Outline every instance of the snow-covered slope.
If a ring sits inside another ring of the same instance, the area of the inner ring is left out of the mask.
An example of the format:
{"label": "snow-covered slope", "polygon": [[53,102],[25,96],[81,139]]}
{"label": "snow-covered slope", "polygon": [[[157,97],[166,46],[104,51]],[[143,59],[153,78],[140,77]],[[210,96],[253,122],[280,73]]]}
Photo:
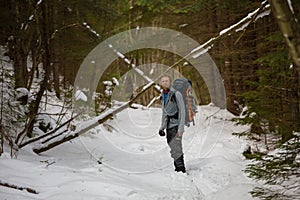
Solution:
{"label": "snow-covered slope", "polygon": [[34,189],[40,194],[35,194],[0,186],[0,199],[45,199],[50,200],[67,199],[134,199],[138,200],[145,199],[199,199],[246,200],[251,198],[248,192],[255,184],[249,180],[242,171],[246,163],[241,154],[244,148],[244,142],[230,133],[244,130],[248,127],[238,127],[228,120],[233,117],[228,111],[208,105],[200,106],[196,121],[196,125],[186,129],[183,137],[186,166],[188,171],[188,175],[174,172],[167,144],[165,138],[159,136],[157,132],[159,127],[161,110],[153,107],[148,110],[136,109],[127,109],[117,115],[115,119],[90,131],[76,140],[62,145],[38,156],[33,153],[29,147],[22,150],[19,154],[17,159],[11,159],[8,154],[3,154],[0,160],[0,181],[22,187],[29,187]]}

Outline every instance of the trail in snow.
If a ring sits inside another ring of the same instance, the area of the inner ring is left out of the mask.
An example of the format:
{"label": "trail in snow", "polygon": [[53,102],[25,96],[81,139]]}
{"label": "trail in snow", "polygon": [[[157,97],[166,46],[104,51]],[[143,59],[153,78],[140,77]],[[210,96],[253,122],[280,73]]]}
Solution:
{"label": "trail in snow", "polygon": [[61,199],[142,199],[174,199],[235,200],[246,200],[251,198],[248,192],[255,185],[242,172],[246,163],[241,153],[244,148],[244,142],[230,133],[244,130],[248,127],[235,126],[229,120],[233,116],[224,109],[218,112],[218,108],[207,105],[199,107],[199,111],[196,121],[197,126],[186,128],[183,138],[183,143],[187,170],[189,175],[174,172],[167,144],[165,138],[158,136],[157,132],[160,122],[161,110],[153,107],[148,110],[134,109],[127,109],[118,114],[115,119],[102,126],[97,127],[76,140],[62,145],[39,156],[34,155],[29,146],[20,152],[18,159],[10,159],[7,153],[0,158],[0,181],[33,188],[40,194],[31,194],[25,191],[20,191],[9,188],[0,187],[0,199],[48,199],[52,200]]}

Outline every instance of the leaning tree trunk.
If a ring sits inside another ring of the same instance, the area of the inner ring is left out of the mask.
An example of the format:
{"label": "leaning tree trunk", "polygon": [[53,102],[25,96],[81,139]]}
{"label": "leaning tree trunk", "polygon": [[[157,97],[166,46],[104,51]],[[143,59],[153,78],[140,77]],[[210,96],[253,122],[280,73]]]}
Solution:
{"label": "leaning tree trunk", "polygon": [[30,14],[32,6],[31,2],[26,2],[13,0],[6,3],[10,4],[11,14],[12,26],[11,32],[11,36],[8,40],[9,55],[12,59],[14,64],[15,88],[23,87],[27,88],[28,80],[29,73],[27,67],[27,60],[29,53],[30,47],[33,40],[34,31],[32,29],[28,18]]}
{"label": "leaning tree trunk", "polygon": [[110,119],[116,114],[124,110],[129,107],[134,103],[136,99],[140,98],[142,94],[144,94],[149,89],[156,84],[154,83],[156,82],[151,82],[145,86],[142,91],[141,91],[136,95],[129,101],[125,103],[121,106],[115,109],[111,109],[103,113],[95,119],[93,119],[87,122],[86,125],[81,126],[78,130],[68,132],[67,134],[62,135],[59,137],[51,141],[46,145],[43,145],[32,150],[36,153],[40,153],[48,150],[63,143],[67,141],[69,141],[85,133],[89,130],[101,124]]}
{"label": "leaning tree trunk", "polygon": [[287,0],[270,0],[271,7],[275,18],[277,21],[281,31],[289,48],[289,51],[294,64],[299,72],[300,72],[300,27],[294,14],[289,5]]}
{"label": "leaning tree trunk", "polygon": [[[293,81],[291,89],[291,95],[287,95],[289,101],[293,110],[292,113],[291,119],[293,123],[293,127],[294,131],[299,131],[300,124],[299,119],[300,119],[299,112],[299,104],[300,106],[298,90],[299,92],[299,84],[300,62],[300,26],[292,9],[292,5],[289,5],[288,0],[270,0],[271,7],[275,18],[284,37],[289,50],[290,55],[296,70],[293,74]],[[293,134],[284,134],[281,140],[285,141],[291,138]]]}

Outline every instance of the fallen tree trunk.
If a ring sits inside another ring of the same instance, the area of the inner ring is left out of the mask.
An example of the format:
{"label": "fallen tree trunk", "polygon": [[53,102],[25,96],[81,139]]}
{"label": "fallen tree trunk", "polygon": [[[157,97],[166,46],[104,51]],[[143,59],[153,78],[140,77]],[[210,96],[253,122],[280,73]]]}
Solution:
{"label": "fallen tree trunk", "polygon": [[138,98],[150,88],[156,84],[152,82],[144,86],[144,87],[140,92],[129,101],[125,103],[119,107],[112,109],[110,109],[102,113],[98,116],[82,124],[77,130],[73,131],[69,131],[65,134],[63,134],[57,137],[53,140],[49,141],[49,143],[43,144],[38,145],[33,148],[33,151],[38,154],[42,152],[46,151],[63,143],[71,140],[78,137],[79,136],[91,129],[103,123],[114,116],[116,114],[124,110],[134,103],[134,101]]}
{"label": "fallen tree trunk", "polygon": [[[53,134],[54,133],[55,133],[63,127],[79,116],[81,114],[79,114],[75,116],[65,122],[53,130],[49,132],[34,138],[28,140],[24,142],[19,145],[19,148],[21,148],[29,144],[37,141],[48,136]],[[63,131],[65,131],[64,129]]]}

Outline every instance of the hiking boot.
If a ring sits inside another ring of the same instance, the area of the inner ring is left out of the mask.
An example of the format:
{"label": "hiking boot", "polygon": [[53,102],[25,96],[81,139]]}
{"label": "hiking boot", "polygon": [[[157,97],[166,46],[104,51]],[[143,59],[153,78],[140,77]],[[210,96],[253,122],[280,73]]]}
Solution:
{"label": "hiking boot", "polygon": [[177,172],[187,173],[186,172],[186,170],[184,166],[182,167],[178,167],[174,170]]}
{"label": "hiking boot", "polygon": [[177,172],[181,172],[185,173],[186,171],[184,162],[184,158],[182,154],[181,156],[174,161],[175,171]]}

